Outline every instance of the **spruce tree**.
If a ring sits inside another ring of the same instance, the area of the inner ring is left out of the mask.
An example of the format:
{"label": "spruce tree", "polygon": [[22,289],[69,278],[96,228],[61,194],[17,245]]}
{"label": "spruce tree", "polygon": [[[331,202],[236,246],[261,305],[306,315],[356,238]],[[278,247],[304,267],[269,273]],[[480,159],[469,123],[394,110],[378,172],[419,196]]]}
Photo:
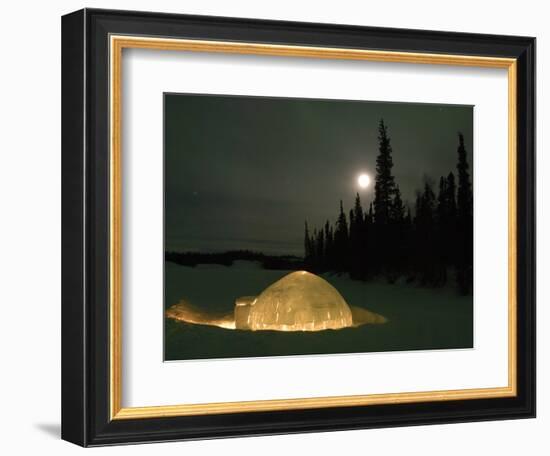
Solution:
{"label": "spruce tree", "polygon": [[407,225],[411,225],[412,223],[412,216],[410,208],[411,207],[407,207],[406,215],[405,218],[405,222]]}
{"label": "spruce tree", "polygon": [[373,230],[376,241],[372,244],[373,255],[376,260],[376,266],[378,271],[387,274],[391,272],[393,259],[392,246],[391,234],[388,229],[391,221],[391,215],[395,194],[395,181],[392,172],[393,165],[392,150],[387,128],[382,118],[379,123],[378,132],[378,140],[379,152],[376,161],[375,194],[374,197],[374,228]]}
{"label": "spruce tree", "polygon": [[458,169],[458,184],[457,203],[458,217],[462,220],[467,220],[472,217],[472,189],[469,172],[468,171],[469,167],[467,159],[467,154],[464,143],[464,138],[461,132],[459,135],[458,158],[457,171]]}
{"label": "spruce tree", "polygon": [[317,261],[317,267],[320,272],[324,271],[326,266],[324,253],[325,253],[324,230],[320,229],[317,233],[316,241],[315,246]]}
{"label": "spruce tree", "polygon": [[327,270],[334,270],[334,264],[333,253],[334,249],[333,242],[333,234],[332,229],[328,220],[327,220],[325,224],[325,249],[324,254],[325,262],[325,266]]}
{"label": "spruce tree", "polygon": [[355,220],[359,223],[363,222],[364,216],[360,198],[359,193],[356,194],[354,209],[353,209]]}
{"label": "spruce tree", "polygon": [[317,253],[316,243],[317,239],[317,232],[316,228],[314,228],[310,238],[311,240],[310,246],[311,251],[310,260],[311,267],[313,271],[317,271],[319,264],[319,259]]}
{"label": "spruce tree", "polygon": [[306,220],[305,223],[304,244],[304,258],[306,265],[310,265],[310,263],[312,259],[312,244],[309,232],[308,224]]}
{"label": "spruce tree", "polygon": [[350,244],[352,243],[354,239],[352,239],[356,236],[357,226],[353,209],[350,209],[349,214],[349,238],[350,248],[354,247]]}
{"label": "spruce tree", "polygon": [[395,185],[394,195],[393,199],[391,203],[389,215],[389,221],[395,223],[402,223],[405,217],[405,207],[403,202],[401,198],[401,193],[398,185]]}
{"label": "spruce tree", "polygon": [[435,223],[436,198],[430,181],[425,178],[424,188],[422,193],[418,192],[416,200],[415,233],[415,244],[416,250],[415,254],[416,262],[416,270],[423,285],[433,285],[436,279],[437,263],[437,245],[435,239],[436,230]]}
{"label": "spruce tree", "polygon": [[354,207],[350,212],[350,240],[349,238],[351,269],[350,273],[353,278],[360,278],[364,275],[362,269],[362,257],[364,253],[364,237],[365,233],[364,226],[365,220],[359,194],[357,192]]}
{"label": "spruce tree", "polygon": [[447,268],[449,260],[449,253],[450,245],[449,232],[450,224],[449,213],[450,209],[448,200],[449,184],[447,178],[441,176],[439,183],[439,190],[437,200],[437,207],[436,212],[437,216],[436,225],[436,238],[438,257],[438,272],[439,276],[436,281],[438,285],[443,285],[447,280]]}
{"label": "spruce tree", "polygon": [[457,208],[457,227],[458,231],[457,256],[456,260],[457,264],[457,280],[460,292],[466,294],[472,291],[473,277],[473,196],[466,150],[462,133],[458,133],[459,140],[457,169],[458,173]]}
{"label": "spruce tree", "polygon": [[378,129],[378,133],[379,153],[376,160],[375,195],[374,200],[374,209],[375,223],[379,226],[384,226],[389,222],[390,210],[395,190],[394,176],[392,174],[393,163],[392,154],[392,149],[388,135],[387,127],[381,118]]}
{"label": "spruce tree", "polygon": [[402,235],[402,249],[400,253],[402,273],[408,275],[407,279],[412,281],[411,271],[413,252],[414,241],[413,232],[413,219],[410,207],[406,205],[405,217],[403,222]]}
{"label": "spruce tree", "polygon": [[398,185],[395,185],[394,194],[391,204],[389,214],[389,221],[386,232],[387,236],[387,244],[386,248],[387,256],[387,262],[386,273],[390,282],[394,282],[404,271],[404,256],[407,255],[406,248],[406,241],[404,221],[405,217],[405,208]]}
{"label": "spruce tree", "polygon": [[369,210],[367,215],[367,219],[370,224],[374,223],[374,218],[373,203],[371,202],[369,206]]}
{"label": "spruce tree", "polygon": [[456,194],[456,187],[454,174],[451,171],[447,177],[447,191],[446,202],[448,209],[448,215],[452,224],[456,222],[457,209]]}
{"label": "spruce tree", "polygon": [[365,259],[362,272],[365,278],[371,277],[379,268],[377,257],[376,244],[376,232],[374,222],[374,214],[373,205],[372,201],[369,205],[369,209],[365,216],[363,239],[364,239],[363,256]]}
{"label": "spruce tree", "polygon": [[456,237],[457,227],[457,218],[456,187],[454,175],[451,171],[445,180],[445,186],[442,198],[440,188],[440,199],[438,209],[439,224],[441,232],[442,251],[444,261],[447,267],[456,265],[457,239]]}
{"label": "spruce tree", "polygon": [[336,266],[339,272],[345,271],[347,266],[347,261],[349,238],[348,226],[346,216],[344,212],[342,200],[340,200],[340,212],[336,224],[334,236],[334,242]]}
{"label": "spruce tree", "polygon": [[439,225],[444,226],[447,222],[447,210],[448,212],[447,203],[447,186],[448,186],[446,177],[440,176],[437,208],[437,212]]}
{"label": "spruce tree", "polygon": [[347,244],[348,240],[348,226],[346,216],[344,212],[342,199],[340,202],[340,210],[336,225],[336,237],[338,241],[343,243],[343,247]]}

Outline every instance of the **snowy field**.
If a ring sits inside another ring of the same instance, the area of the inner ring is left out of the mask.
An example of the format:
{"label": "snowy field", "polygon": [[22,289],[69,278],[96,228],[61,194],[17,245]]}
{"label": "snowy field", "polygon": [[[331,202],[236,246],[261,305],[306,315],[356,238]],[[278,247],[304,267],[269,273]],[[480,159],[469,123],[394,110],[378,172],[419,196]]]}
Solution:
{"label": "snowy field", "polygon": [[[194,325],[165,318],[165,360],[177,360],[214,358],[343,353],[465,348],[473,348],[473,300],[471,296],[458,296],[453,288],[431,289],[402,284],[388,284],[384,282],[363,282],[351,280],[345,276],[321,275],[338,289],[349,305],[364,308],[385,316],[389,321],[383,324],[316,332],[241,331],[209,326]],[[165,262],[165,309],[184,300],[196,308],[213,313],[228,313],[233,311],[235,299],[242,296],[257,295],[265,288],[291,271],[264,270],[254,262],[236,261],[231,267],[216,265],[199,265],[194,268]]]}

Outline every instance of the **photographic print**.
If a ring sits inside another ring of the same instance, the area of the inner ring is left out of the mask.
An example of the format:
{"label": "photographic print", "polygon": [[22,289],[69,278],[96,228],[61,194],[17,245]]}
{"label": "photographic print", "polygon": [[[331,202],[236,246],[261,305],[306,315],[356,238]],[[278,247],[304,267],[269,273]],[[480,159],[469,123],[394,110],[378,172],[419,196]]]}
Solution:
{"label": "photographic print", "polygon": [[165,93],[164,98],[164,162],[165,234],[164,360],[179,360],[473,348],[473,107],[464,105]]}
{"label": "photographic print", "polygon": [[536,399],[535,41],[532,37],[306,23],[160,13],[83,9],[62,17],[62,439],[83,446],[93,446],[495,420],[535,417]]}

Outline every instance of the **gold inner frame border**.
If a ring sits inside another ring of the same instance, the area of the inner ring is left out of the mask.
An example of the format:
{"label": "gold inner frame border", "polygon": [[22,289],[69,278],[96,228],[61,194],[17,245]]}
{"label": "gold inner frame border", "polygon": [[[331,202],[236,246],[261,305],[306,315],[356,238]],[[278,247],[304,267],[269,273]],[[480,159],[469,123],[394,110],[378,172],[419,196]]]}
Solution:
{"label": "gold inner frame border", "polygon": [[[112,420],[185,416],[248,412],[272,411],[422,402],[512,397],[517,395],[517,195],[517,59],[491,57],[339,48],[219,41],[197,40],[111,35],[109,44],[110,60],[110,120],[110,294],[109,298],[110,330],[110,415]],[[122,407],[122,257],[121,253],[122,241],[122,150],[121,137],[122,115],[122,54],[124,49],[149,49],[163,51],[185,51],[276,56],[325,59],[351,60],[497,68],[507,69],[508,77],[508,314],[508,385],[504,387],[341,396],[195,404],[185,404],[165,406]]]}

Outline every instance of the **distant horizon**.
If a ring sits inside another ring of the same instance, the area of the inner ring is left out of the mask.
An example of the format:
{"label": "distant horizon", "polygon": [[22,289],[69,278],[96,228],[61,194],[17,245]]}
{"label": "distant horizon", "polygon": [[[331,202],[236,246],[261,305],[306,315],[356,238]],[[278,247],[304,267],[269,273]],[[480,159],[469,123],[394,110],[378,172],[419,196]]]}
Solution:
{"label": "distant horizon", "polygon": [[[302,230],[297,237],[298,239],[294,242],[283,241],[274,239],[269,240],[249,239],[229,239],[225,238],[219,239],[194,239],[190,238],[183,240],[172,240],[172,247],[168,247],[168,244],[165,239],[165,251],[184,253],[193,253],[216,254],[239,251],[249,251],[266,255],[275,256],[282,256],[289,255],[304,258],[304,235],[302,226]],[[184,245],[193,245],[193,247],[178,247],[178,241]],[[367,204],[363,205],[363,209],[367,210],[372,200]],[[206,246],[210,243],[218,246],[213,248]],[[281,245],[288,245],[288,249],[286,252]],[[332,217],[328,220],[333,222],[336,217]],[[414,213],[414,208],[410,207],[411,212]],[[220,243],[227,246],[221,248]],[[352,205],[348,206],[351,210]],[[248,245],[253,247],[246,247]],[[265,247],[259,247],[261,245]]]}
{"label": "distant horizon", "polygon": [[301,259],[305,259],[303,254],[298,254],[282,252],[272,253],[268,253],[264,251],[254,250],[246,248],[231,249],[225,250],[180,250],[165,248],[165,253],[187,254],[208,255],[219,255],[231,253],[247,252],[256,255],[262,255],[268,257],[293,257]]}

